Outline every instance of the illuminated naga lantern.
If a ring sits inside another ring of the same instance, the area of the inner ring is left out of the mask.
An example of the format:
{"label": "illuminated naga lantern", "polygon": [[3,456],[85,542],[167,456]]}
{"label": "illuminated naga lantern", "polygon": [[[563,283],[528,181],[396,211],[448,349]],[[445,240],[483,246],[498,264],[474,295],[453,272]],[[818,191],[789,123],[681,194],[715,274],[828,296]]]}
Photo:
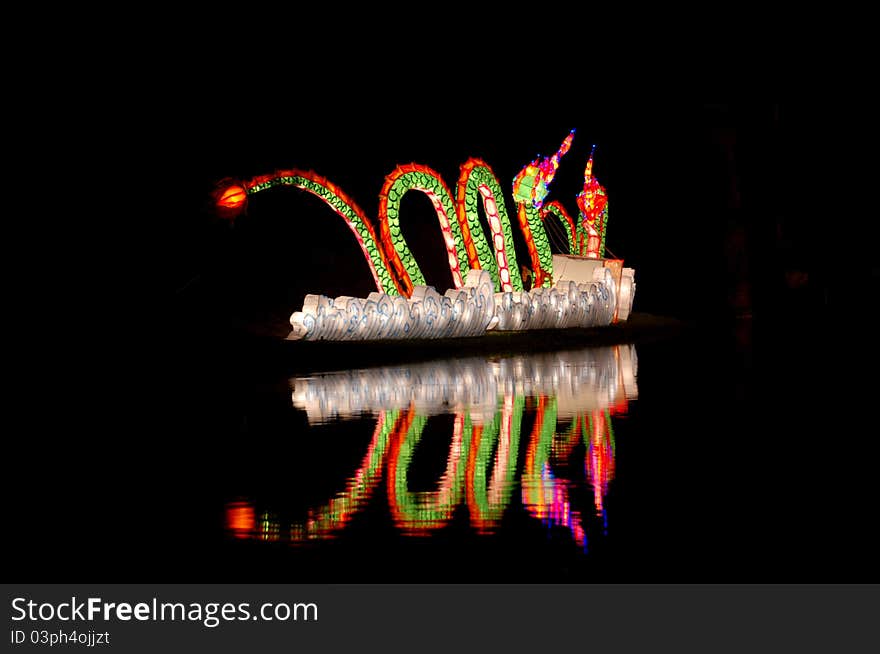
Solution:
{"label": "illuminated naga lantern", "polygon": [[[245,210],[248,196],[280,186],[297,187],[320,198],[348,225],[366,260],[377,290],[365,298],[306,295],[302,308],[291,315],[291,340],[372,340],[427,339],[479,336],[489,331],[514,331],[605,326],[629,318],[635,290],[634,269],[624,267],[622,260],[604,258],[608,210],[607,194],[592,173],[593,153],[587,162],[583,191],[576,197],[579,211],[577,223],[558,200],[544,204],[563,156],[569,151],[575,133],[572,129],[553,156],[536,158],[515,177],[513,187],[516,221],[527,248],[531,284],[526,287],[514,247],[513,229],[500,183],[488,163],[473,157],[461,165],[454,195],[437,172],[421,164],[400,165],[388,175],[380,193],[378,221],[372,221],[352,199],[330,181],[311,171],[281,170],[243,182],[227,179],[219,184],[214,196],[218,214],[229,219]],[[425,278],[403,235],[399,217],[402,197],[413,190],[429,197],[439,224],[454,287],[441,294],[426,284]],[[549,219],[561,222],[567,241],[567,253],[552,254],[545,224]],[[488,223],[489,239],[480,221],[480,205]]]}

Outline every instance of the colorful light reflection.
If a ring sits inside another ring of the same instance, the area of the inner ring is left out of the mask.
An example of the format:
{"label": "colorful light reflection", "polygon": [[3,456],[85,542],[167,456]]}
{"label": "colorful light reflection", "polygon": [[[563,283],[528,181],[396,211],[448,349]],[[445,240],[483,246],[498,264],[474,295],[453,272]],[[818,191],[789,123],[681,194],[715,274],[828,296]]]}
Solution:
{"label": "colorful light reflection", "polygon": [[[352,474],[342,491],[322,506],[310,509],[302,519],[282,522],[273,511],[239,500],[226,506],[226,525],[232,537],[295,543],[333,539],[373,500],[384,476],[388,508],[393,524],[404,536],[425,537],[449,526],[459,511],[468,516],[469,524],[478,534],[494,534],[506,513],[520,506],[514,500],[519,487],[521,506],[536,520],[553,530],[564,529],[579,548],[586,549],[591,529],[606,530],[606,500],[615,471],[615,446],[612,416],[626,414],[629,402],[637,397],[635,349],[632,345],[492,360],[478,358],[394,368],[365,370],[292,380],[294,405],[307,409],[310,416],[344,419],[374,413],[377,417],[373,435],[359,468]],[[412,490],[412,464],[431,416],[452,413],[453,419],[444,471],[429,490]],[[347,398],[345,388],[363,390],[363,395]],[[520,430],[530,415],[528,435],[523,441]],[[344,412],[329,406],[334,399],[347,408]],[[312,402],[320,404],[320,411],[311,410]],[[579,467],[570,463],[580,457]]]}

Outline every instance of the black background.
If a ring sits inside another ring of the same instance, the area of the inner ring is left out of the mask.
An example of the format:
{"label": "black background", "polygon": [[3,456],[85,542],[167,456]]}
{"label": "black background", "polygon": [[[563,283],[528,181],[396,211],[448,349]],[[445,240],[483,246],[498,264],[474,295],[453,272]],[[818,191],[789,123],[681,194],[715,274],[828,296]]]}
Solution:
{"label": "black background", "polygon": [[[475,97],[463,99],[460,110],[443,116],[420,99],[410,106],[404,98],[394,107],[366,107],[353,98],[340,98],[342,112],[331,119],[307,105],[283,105],[254,118],[248,113],[201,124],[197,118],[180,125],[181,139],[172,158],[186,195],[156,219],[171,256],[160,258],[157,272],[178,301],[187,304],[219,294],[222,299],[208,310],[231,313],[236,324],[283,327],[290,309],[309,291],[362,292],[365,268],[340,222],[314,199],[295,191],[251,198],[248,214],[231,225],[215,219],[205,204],[214,183],[227,176],[243,179],[289,167],[313,169],[343,188],[374,221],[383,178],[399,163],[418,162],[436,169],[453,190],[460,164],[473,155],[491,164],[507,194],[514,174],[538,154],[551,155],[571,127],[578,129],[573,148],[564,159],[550,195],[574,212],[590,147],[597,145],[594,173],[608,190],[610,207],[607,247],[639,271],[639,310],[701,321],[754,313],[771,319],[793,308],[847,303],[846,284],[834,284],[827,252],[839,237],[832,218],[823,214],[834,189],[826,173],[827,153],[802,137],[807,115],[797,107],[779,103],[709,104],[694,103],[595,105],[569,112],[524,111],[521,116]],[[403,226],[429,280],[441,290],[449,283],[444,267],[427,201],[417,196],[405,198]],[[684,276],[688,283],[672,294],[667,285]],[[270,318],[264,311],[280,304]]]}
{"label": "black background", "polygon": [[[796,458],[799,479],[816,480],[807,469],[833,455],[821,449],[822,439],[862,434],[848,426],[846,406],[864,406],[871,390],[856,376],[875,348],[864,309],[878,277],[869,221],[847,211],[848,187],[839,181],[857,179],[857,165],[827,143],[843,122],[837,115],[821,116],[806,103],[719,103],[644,101],[606,103],[499,102],[474,90],[457,97],[398,93],[363,94],[336,83],[292,91],[283,101],[268,101],[234,85],[207,95],[169,94],[157,105],[146,101],[120,135],[130,150],[143,155],[119,212],[147,214],[112,235],[112,257],[139,261],[131,278],[111,268],[98,271],[110,298],[99,321],[75,312],[71,335],[86,327],[90,337],[67,345],[78,356],[75,367],[54,359],[39,366],[34,383],[42,399],[30,412],[24,431],[9,439],[10,482],[14,490],[9,545],[17,565],[10,575],[20,580],[175,581],[225,579],[222,555],[207,553],[185,533],[213,534],[219,518],[202,510],[224,495],[217,490],[235,454],[209,434],[211,427],[234,439],[236,411],[223,406],[204,380],[235,380],[237,369],[259,370],[237,338],[275,339],[284,333],[286,319],[306,292],[361,293],[365,269],[338,219],[307,194],[282,191],[253,199],[248,214],[231,223],[212,214],[209,193],[224,176],[246,178],[289,167],[312,169],[339,185],[374,219],[383,178],[396,164],[412,161],[434,167],[453,188],[460,164],[473,155],[491,164],[507,195],[513,175],[538,154],[550,155],[571,127],[579,130],[550,193],[573,211],[590,145],[597,144],[594,172],[609,193],[610,211],[607,246],[637,270],[637,311],[667,315],[723,331],[747,324],[789,345],[762,377],[758,416],[780,387],[785,401],[774,417],[775,462],[786,465],[787,441],[810,430],[812,458],[802,451]],[[444,285],[427,208],[416,199],[404,202],[404,224],[431,284]],[[862,524],[870,448],[860,437],[844,468],[833,465],[832,485],[845,480],[862,500],[843,509],[851,522]],[[842,570],[830,566],[818,580],[853,581],[862,573],[876,580],[876,569],[864,555]],[[836,540],[826,511],[821,540],[839,560],[854,549]],[[719,371],[749,366],[749,341],[736,345],[743,357],[716,358]],[[856,553],[868,553],[861,526],[849,530]],[[784,498],[790,480],[774,478],[773,498]],[[707,425],[724,417],[709,406],[698,413]],[[239,565],[234,569],[238,580],[260,574]],[[735,407],[737,386],[721,389]],[[753,580],[774,579],[772,571],[758,570]],[[785,581],[797,580],[798,566],[785,570]],[[795,517],[805,525],[811,513],[800,507]],[[822,410],[821,433],[810,411]],[[130,316],[121,305],[136,304]]]}

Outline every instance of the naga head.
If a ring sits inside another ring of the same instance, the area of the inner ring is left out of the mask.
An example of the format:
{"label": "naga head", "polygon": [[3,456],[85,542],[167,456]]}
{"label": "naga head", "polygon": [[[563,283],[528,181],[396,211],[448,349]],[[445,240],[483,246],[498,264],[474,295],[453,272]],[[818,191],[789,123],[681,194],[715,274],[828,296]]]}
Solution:
{"label": "naga head", "polygon": [[555,154],[550,157],[541,158],[540,155],[518,173],[514,180],[513,193],[515,202],[527,202],[539,210],[542,206],[544,200],[549,192],[549,186],[555,176],[560,160],[569,150],[576,130],[571,130],[564,140]]}
{"label": "naga head", "polygon": [[595,146],[593,146],[590,157],[586,165],[583,190],[577,197],[577,202],[581,216],[581,220],[592,224],[601,214],[607,203],[607,197],[605,189],[599,183],[592,173],[593,161]]}
{"label": "naga head", "polygon": [[229,178],[219,181],[212,194],[212,198],[214,202],[214,208],[218,216],[225,219],[233,220],[245,211],[247,203],[247,191],[244,185],[236,180]]}

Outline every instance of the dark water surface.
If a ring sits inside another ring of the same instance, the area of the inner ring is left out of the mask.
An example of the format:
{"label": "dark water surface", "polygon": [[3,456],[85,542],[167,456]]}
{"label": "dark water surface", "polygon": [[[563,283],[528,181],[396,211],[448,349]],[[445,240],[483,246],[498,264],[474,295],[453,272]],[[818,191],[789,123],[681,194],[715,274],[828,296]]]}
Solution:
{"label": "dark water surface", "polygon": [[812,332],[778,327],[761,331],[745,320],[731,330],[687,330],[676,336],[561,351],[477,356],[321,373],[268,373],[259,365],[239,367],[207,362],[172,429],[186,464],[161,480],[170,490],[160,562],[198,577],[262,581],[419,581],[788,582],[876,580],[874,521],[877,493],[870,460],[875,430],[848,428],[841,392],[855,402],[859,392],[845,369],[844,351],[831,358]]}
{"label": "dark water surface", "polygon": [[[456,358],[414,360],[386,366],[353,365],[328,374],[229,344],[224,337],[184,339],[159,360],[165,369],[143,380],[152,393],[140,396],[128,378],[115,381],[134,401],[114,412],[108,395],[90,396],[85,427],[14,439],[7,472],[22,500],[7,536],[17,571],[43,580],[322,582],[876,582],[878,476],[871,338],[851,338],[806,322],[765,326],[746,320],[729,329],[690,329],[613,344],[571,346],[558,350],[497,354],[469,351]],[[71,416],[59,413],[60,424],[75,424]]]}

